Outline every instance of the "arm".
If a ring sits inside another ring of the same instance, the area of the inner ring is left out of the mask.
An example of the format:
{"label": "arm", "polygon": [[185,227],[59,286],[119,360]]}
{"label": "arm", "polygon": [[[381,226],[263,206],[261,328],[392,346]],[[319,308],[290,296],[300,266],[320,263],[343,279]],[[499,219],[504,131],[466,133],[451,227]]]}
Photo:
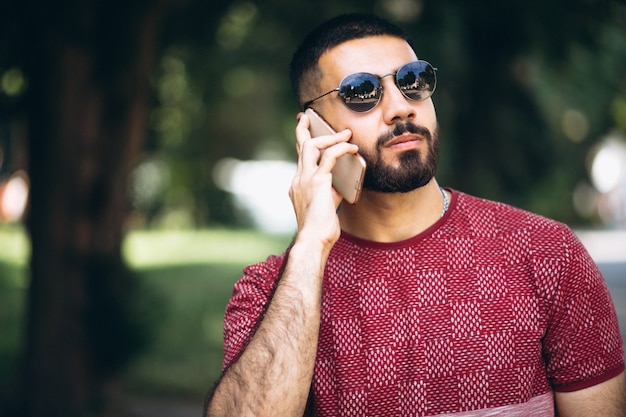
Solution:
{"label": "arm", "polygon": [[595,386],[572,392],[555,392],[555,398],[556,406],[559,417],[579,417],[587,416],[610,417],[626,417],[626,386],[624,372],[620,375]]}
{"label": "arm", "polygon": [[[308,132],[308,118],[302,117],[296,130],[298,141],[298,167],[291,186],[290,195],[298,222],[298,231],[273,297],[256,332],[239,358],[226,369],[207,404],[206,416],[246,415],[255,416],[301,416],[305,408],[313,374],[319,329],[323,274],[328,254],[339,236],[340,228],[336,213],[341,198],[332,188],[331,170],[337,158],[344,153],[357,151],[354,146],[346,143],[350,136],[349,132],[312,139]],[[325,150],[320,160],[320,152]]]}

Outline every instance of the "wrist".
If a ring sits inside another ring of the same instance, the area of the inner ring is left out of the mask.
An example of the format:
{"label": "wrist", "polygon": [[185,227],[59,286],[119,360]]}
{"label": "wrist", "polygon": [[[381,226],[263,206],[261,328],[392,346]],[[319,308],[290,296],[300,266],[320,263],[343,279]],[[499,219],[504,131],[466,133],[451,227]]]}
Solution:
{"label": "wrist", "polygon": [[290,251],[293,257],[300,257],[311,260],[318,259],[323,262],[325,262],[332,248],[337,240],[336,238],[329,238],[325,239],[320,237],[307,235],[303,230],[298,232],[295,238]]}
{"label": "wrist", "polygon": [[318,242],[317,243],[309,241],[302,241],[296,238],[289,251],[289,260],[292,262],[296,262],[301,265],[312,265],[316,263],[324,264],[330,251],[325,245]]}

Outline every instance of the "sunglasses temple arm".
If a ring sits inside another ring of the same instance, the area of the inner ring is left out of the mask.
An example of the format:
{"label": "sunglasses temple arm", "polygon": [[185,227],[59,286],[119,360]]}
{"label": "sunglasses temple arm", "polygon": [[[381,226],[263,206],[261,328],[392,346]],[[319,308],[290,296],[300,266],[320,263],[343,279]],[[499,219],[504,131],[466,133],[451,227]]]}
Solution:
{"label": "sunglasses temple arm", "polygon": [[332,93],[340,90],[339,88],[335,88],[335,89],[329,91],[323,94],[316,98],[311,100],[304,103],[303,106],[302,110],[304,110],[309,107],[312,103]]}

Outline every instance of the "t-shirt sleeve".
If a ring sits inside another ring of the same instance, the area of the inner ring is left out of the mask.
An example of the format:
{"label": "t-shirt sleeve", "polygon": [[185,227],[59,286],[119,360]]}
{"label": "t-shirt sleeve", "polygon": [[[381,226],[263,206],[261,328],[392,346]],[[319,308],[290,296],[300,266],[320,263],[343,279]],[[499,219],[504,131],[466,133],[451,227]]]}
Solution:
{"label": "t-shirt sleeve", "polygon": [[556,285],[549,290],[548,317],[548,326],[544,341],[543,353],[546,361],[548,377],[555,391],[566,392],[587,388],[612,378],[624,371],[624,350],[615,308],[606,283],[597,266],[579,240],[569,229],[564,226],[558,232],[562,247],[561,255],[556,258],[551,254],[543,255],[543,259],[536,260],[536,273],[542,274],[541,264],[560,263],[560,272],[557,277],[545,277],[544,282],[556,279]]}
{"label": "t-shirt sleeve", "polygon": [[252,337],[265,312],[274,290],[276,283],[281,272],[285,256],[269,256],[266,261],[248,266],[244,270],[243,275],[234,286],[232,295],[226,307],[224,322],[224,354],[223,369],[228,368],[239,356],[245,348]]}

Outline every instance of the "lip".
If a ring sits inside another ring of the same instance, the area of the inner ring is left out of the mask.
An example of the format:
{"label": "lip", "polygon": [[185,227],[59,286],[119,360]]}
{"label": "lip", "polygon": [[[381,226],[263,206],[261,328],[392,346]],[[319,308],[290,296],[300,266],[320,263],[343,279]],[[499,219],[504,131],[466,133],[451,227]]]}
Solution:
{"label": "lip", "polygon": [[391,140],[385,144],[385,147],[391,149],[399,149],[397,150],[411,149],[420,146],[424,140],[423,136],[416,134],[406,133],[399,136],[395,137]]}

